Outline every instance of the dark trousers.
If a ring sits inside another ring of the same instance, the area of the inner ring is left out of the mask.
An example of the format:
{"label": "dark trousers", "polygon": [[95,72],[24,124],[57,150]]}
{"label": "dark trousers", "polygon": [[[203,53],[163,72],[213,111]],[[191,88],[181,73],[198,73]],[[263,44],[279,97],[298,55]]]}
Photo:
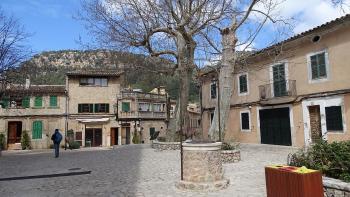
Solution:
{"label": "dark trousers", "polygon": [[54,145],[55,157],[59,157],[59,143],[54,143]]}

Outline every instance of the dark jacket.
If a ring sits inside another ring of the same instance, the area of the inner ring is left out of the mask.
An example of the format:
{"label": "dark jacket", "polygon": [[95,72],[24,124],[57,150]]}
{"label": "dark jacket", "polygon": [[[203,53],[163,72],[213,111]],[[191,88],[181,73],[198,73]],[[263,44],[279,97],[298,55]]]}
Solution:
{"label": "dark jacket", "polygon": [[58,130],[55,130],[55,133],[52,135],[51,139],[53,142],[54,143],[59,144],[61,142],[62,138],[62,136]]}

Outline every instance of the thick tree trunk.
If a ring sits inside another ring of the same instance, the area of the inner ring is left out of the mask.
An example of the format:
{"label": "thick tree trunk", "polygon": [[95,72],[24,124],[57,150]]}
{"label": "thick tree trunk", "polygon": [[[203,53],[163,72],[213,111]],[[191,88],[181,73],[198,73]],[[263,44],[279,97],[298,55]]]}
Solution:
{"label": "thick tree trunk", "polygon": [[[227,124],[229,116],[231,100],[234,87],[234,69],[236,57],[235,48],[237,40],[235,34],[234,28],[227,28],[221,31],[222,37],[222,41],[223,49],[221,65],[219,76],[218,91],[219,89],[218,99],[220,99],[219,106],[215,107],[215,109],[213,121],[209,130],[209,134],[211,139],[217,141],[219,140],[224,141],[225,137],[225,134],[227,130]],[[220,124],[219,121],[219,116],[220,118]]]}
{"label": "thick tree trunk", "polygon": [[178,71],[180,83],[179,96],[179,119],[177,122],[177,131],[182,133],[184,136],[188,132],[189,126],[189,116],[187,112],[187,108],[189,97],[189,90],[191,78],[193,73],[194,65],[194,58],[195,42],[186,40],[181,36],[177,36],[178,59]]}

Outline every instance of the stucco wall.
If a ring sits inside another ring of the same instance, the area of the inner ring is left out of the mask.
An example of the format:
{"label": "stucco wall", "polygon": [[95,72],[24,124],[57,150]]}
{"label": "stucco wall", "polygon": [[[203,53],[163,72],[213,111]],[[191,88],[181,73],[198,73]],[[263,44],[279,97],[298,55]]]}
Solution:
{"label": "stucco wall", "polygon": [[[350,89],[350,77],[348,77],[350,71],[348,50],[350,47],[350,26],[344,26],[321,36],[321,40],[316,43],[311,42],[311,37],[299,42],[294,49],[282,54],[276,59],[272,57],[257,61],[252,64],[246,66],[242,69],[236,67],[233,85],[234,89],[231,101],[231,105],[244,104],[251,105],[251,120],[252,128],[250,132],[240,132],[240,122],[239,111],[244,109],[236,108],[231,108],[228,124],[228,131],[226,135],[228,139],[232,138],[237,139],[242,142],[255,143],[260,143],[260,137],[258,125],[256,105],[250,103],[259,101],[259,86],[271,83],[271,66],[280,62],[286,64],[286,71],[287,79],[292,80],[296,80],[296,87],[297,95],[303,95],[345,89]],[[327,80],[319,82],[312,82],[309,78],[309,74],[308,55],[324,50],[328,53],[329,71]],[[301,147],[305,145],[305,118],[303,115],[304,111],[301,102],[292,104],[292,114],[293,118],[292,133],[292,142],[293,146]],[[343,108],[345,116],[345,125],[349,125],[343,133],[328,133],[326,138],[330,141],[350,139],[350,135],[347,128],[350,126],[350,95],[344,96],[344,104]],[[202,107],[206,109],[215,107],[218,100],[210,98],[210,85],[213,77],[209,76],[202,78]],[[240,73],[248,73],[248,94],[244,96],[238,95],[238,77]],[[207,133],[210,126],[210,111],[205,111],[202,116],[202,122],[203,132]]]}

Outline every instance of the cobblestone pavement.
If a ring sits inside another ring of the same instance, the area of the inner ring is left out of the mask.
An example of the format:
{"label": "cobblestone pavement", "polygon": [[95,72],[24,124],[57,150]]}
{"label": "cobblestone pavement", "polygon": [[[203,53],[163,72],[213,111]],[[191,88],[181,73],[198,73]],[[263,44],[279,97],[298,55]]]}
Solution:
{"label": "cobblestone pavement", "polygon": [[281,164],[286,163],[287,154],[295,150],[295,149],[277,146],[257,145],[241,145],[242,162],[232,164],[224,164],[225,176],[230,180],[230,184],[227,189],[215,192],[207,193],[187,192],[181,191],[175,188],[175,182],[180,179],[180,156],[179,151],[167,151],[157,152],[148,145],[130,145],[111,150],[81,151],[63,151],[58,159],[54,158],[52,153],[23,154],[6,154],[0,157],[0,177],[35,175],[62,172],[72,168],[81,168],[85,170],[92,170],[91,174],[74,176],[49,178],[6,181],[0,181],[0,197],[11,196],[86,196],[135,196],[140,197],[147,196],[158,197],[186,196],[184,197],[201,196],[207,196],[211,197],[218,196],[222,197],[229,196],[265,196],[264,166],[270,164]]}

